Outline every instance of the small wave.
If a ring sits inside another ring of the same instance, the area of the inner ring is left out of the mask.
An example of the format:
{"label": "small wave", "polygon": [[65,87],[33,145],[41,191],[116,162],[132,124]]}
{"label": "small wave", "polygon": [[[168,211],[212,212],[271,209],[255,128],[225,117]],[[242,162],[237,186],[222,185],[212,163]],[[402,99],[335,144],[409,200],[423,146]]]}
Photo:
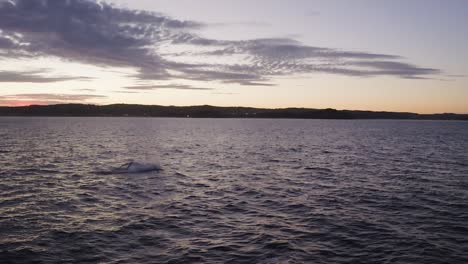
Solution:
{"label": "small wave", "polygon": [[269,160],[268,161],[268,162],[273,163],[280,163],[281,161],[277,159],[271,159]]}
{"label": "small wave", "polygon": [[41,253],[32,250],[27,248],[26,248],[14,251],[6,251],[0,250],[0,262],[3,263],[41,263],[41,262],[37,260],[40,259]]}
{"label": "small wave", "polygon": [[303,169],[307,170],[311,170],[325,172],[332,172],[334,171],[328,168],[316,167],[306,167]]}
{"label": "small wave", "polygon": [[53,174],[60,173],[60,171],[56,170],[52,170],[45,168],[27,168],[25,169],[19,169],[12,171],[7,171],[7,173],[11,176],[17,176],[34,175],[38,175]]}

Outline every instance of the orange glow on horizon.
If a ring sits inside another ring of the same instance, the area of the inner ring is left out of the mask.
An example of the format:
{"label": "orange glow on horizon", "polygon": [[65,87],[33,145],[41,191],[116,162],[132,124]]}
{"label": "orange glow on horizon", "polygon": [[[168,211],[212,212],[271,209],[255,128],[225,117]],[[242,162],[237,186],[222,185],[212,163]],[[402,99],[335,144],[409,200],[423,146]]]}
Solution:
{"label": "orange glow on horizon", "polygon": [[35,101],[27,101],[17,100],[13,100],[11,101],[6,101],[0,102],[0,106],[9,107],[20,107],[36,105],[47,105],[54,104],[53,102]]}

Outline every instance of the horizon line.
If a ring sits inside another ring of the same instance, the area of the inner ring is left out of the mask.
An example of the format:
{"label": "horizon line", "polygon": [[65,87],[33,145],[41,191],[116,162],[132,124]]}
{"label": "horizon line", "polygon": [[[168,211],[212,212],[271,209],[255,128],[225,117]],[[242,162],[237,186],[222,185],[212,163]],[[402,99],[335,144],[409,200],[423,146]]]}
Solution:
{"label": "horizon line", "polygon": [[120,103],[103,104],[89,103],[58,103],[54,104],[37,104],[14,106],[0,105],[0,108],[15,108],[38,107],[60,106],[71,105],[84,105],[102,107],[117,105],[140,106],[145,106],[152,107],[150,106],[171,107],[178,107],[182,108],[189,107],[203,107],[226,108],[246,108],[266,110],[281,110],[292,109],[315,110],[332,110],[339,111],[362,112],[385,113],[393,113],[425,115],[468,115],[468,113],[441,112],[437,113],[422,113],[406,111],[399,111],[377,110],[370,110],[348,109],[339,109],[330,107],[324,108],[295,107],[294,106],[286,107],[264,107],[242,106],[238,105],[234,106],[221,106],[205,104],[199,105],[173,105],[151,104],[142,104]]}

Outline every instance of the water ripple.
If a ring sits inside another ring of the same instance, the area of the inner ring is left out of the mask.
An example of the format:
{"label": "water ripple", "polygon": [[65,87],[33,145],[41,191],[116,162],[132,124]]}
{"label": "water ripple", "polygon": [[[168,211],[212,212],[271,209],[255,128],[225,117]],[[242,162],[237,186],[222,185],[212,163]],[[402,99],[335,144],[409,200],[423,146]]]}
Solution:
{"label": "water ripple", "polygon": [[[0,263],[468,263],[468,164],[468,144],[467,123],[459,122],[359,121],[285,120],[230,120],[95,118],[2,118],[1,136],[0,153]],[[163,170],[140,170],[136,173],[111,173],[114,169],[131,160],[162,164]]]}

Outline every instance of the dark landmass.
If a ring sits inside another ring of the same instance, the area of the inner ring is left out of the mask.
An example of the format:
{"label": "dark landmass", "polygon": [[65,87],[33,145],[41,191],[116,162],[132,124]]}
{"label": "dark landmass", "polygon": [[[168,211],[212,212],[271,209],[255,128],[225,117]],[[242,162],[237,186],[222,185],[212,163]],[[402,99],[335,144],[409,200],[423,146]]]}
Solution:
{"label": "dark landmass", "polygon": [[303,119],[398,119],[421,120],[463,120],[468,121],[468,114],[454,114],[450,113],[438,114],[421,114],[402,112],[380,112],[325,109],[290,108],[278,109],[271,109],[240,107],[218,107],[205,105],[203,106],[189,106],[183,107],[169,106],[117,104],[100,106],[96,105],[74,104],[62,104],[60,105],[36,106],[14,107],[0,107],[0,116],[105,116],[116,117],[120,116],[143,117],[182,117],[205,118],[280,118]]}

